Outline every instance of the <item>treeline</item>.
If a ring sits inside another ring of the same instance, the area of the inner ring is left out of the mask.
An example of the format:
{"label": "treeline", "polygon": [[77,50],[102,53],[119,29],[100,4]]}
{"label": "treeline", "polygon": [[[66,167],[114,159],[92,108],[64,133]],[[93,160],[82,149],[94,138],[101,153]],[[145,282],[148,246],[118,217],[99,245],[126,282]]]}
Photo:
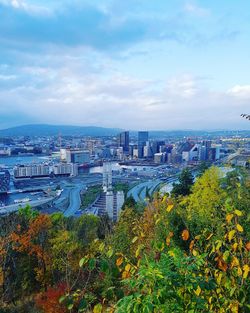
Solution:
{"label": "treeline", "polygon": [[0,259],[1,313],[46,313],[105,312],[130,313],[215,312],[249,312],[250,286],[250,184],[248,175],[234,171],[222,178],[218,169],[213,166],[194,182],[189,172],[182,172],[179,184],[176,184],[172,195],[156,195],[143,211],[134,206],[132,201],[125,207],[117,224],[113,225],[107,217],[99,218],[88,214],[78,218],[66,218],[60,214],[46,215],[40,214],[28,207],[18,212],[0,219]]}

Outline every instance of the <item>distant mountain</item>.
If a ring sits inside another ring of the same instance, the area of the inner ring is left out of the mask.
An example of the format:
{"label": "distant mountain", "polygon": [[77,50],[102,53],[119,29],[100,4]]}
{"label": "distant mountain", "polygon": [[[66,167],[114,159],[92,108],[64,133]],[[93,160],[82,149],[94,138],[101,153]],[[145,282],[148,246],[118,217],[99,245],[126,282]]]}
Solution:
{"label": "distant mountain", "polygon": [[92,126],[79,126],[57,125],[35,124],[33,125],[26,125],[14,127],[6,129],[0,130],[0,136],[4,137],[13,136],[55,136],[59,135],[66,136],[78,136],[76,135],[85,136],[110,136],[115,135],[122,131],[121,129],[109,128],[98,127]]}

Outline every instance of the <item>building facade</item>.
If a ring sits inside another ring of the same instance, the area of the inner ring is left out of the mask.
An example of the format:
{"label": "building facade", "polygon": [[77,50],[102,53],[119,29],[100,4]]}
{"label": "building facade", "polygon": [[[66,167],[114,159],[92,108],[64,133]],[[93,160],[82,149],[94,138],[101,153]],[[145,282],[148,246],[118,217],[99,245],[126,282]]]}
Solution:
{"label": "building facade", "polygon": [[8,170],[6,170],[0,169],[0,194],[3,194],[8,192],[10,183],[10,174]]}
{"label": "building facade", "polygon": [[149,134],[148,131],[139,131],[138,134],[138,158],[143,158],[144,156],[144,145],[145,147],[147,143],[149,138]]}
{"label": "building facade", "polygon": [[118,138],[118,147],[122,147],[124,153],[128,153],[129,151],[129,133],[130,132],[127,131],[123,132],[119,134],[117,140]]}

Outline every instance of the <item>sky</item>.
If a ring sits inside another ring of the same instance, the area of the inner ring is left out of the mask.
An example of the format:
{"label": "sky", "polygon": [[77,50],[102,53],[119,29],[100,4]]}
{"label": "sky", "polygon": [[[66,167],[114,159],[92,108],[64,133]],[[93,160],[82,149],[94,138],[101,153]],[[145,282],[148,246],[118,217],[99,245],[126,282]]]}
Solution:
{"label": "sky", "polygon": [[0,129],[18,125],[40,123],[90,126],[117,127],[125,129],[171,130],[176,129],[241,129],[250,130],[250,122],[240,117],[241,113],[250,113],[250,0],[126,0],[0,0]]}

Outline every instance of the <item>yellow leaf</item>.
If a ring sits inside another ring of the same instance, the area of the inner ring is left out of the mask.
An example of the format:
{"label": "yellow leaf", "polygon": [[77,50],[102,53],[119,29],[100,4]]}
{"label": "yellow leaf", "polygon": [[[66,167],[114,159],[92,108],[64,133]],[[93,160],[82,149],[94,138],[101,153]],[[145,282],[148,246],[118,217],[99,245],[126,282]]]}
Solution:
{"label": "yellow leaf", "polygon": [[170,246],[170,238],[168,236],[166,239],[166,245],[169,246]]}
{"label": "yellow leaf", "polygon": [[102,252],[104,250],[105,246],[104,242],[103,244],[102,242],[99,246],[99,250]]}
{"label": "yellow leaf", "polygon": [[234,212],[237,216],[242,216],[243,214],[241,211],[236,209]]}
{"label": "yellow leaf", "polygon": [[93,313],[101,313],[102,311],[102,305],[101,304],[97,304],[97,306],[96,304],[93,310]]}
{"label": "yellow leaf", "polygon": [[212,233],[205,239],[208,240],[213,236],[213,233]]}
{"label": "yellow leaf", "polygon": [[220,285],[222,277],[222,273],[220,273],[216,278],[217,284]]}
{"label": "yellow leaf", "polygon": [[189,239],[189,232],[186,228],[185,230],[183,230],[182,234],[182,238],[185,242],[186,241]]}
{"label": "yellow leaf", "polygon": [[239,311],[239,309],[238,302],[235,302],[231,304],[230,307],[232,313],[238,313]]}
{"label": "yellow leaf", "polygon": [[125,271],[129,272],[131,268],[131,266],[132,265],[128,264],[125,266]]}
{"label": "yellow leaf", "polygon": [[243,270],[245,272],[243,273],[243,277],[245,280],[248,276],[250,270],[249,265],[247,265],[247,264],[243,266]]}
{"label": "yellow leaf", "polygon": [[122,273],[122,279],[125,279],[129,277],[130,276],[129,272],[125,271]]}
{"label": "yellow leaf", "polygon": [[175,256],[175,253],[173,251],[169,251],[168,254],[173,257]]}
{"label": "yellow leaf", "polygon": [[119,257],[116,261],[116,265],[119,267],[123,262],[123,257]]}
{"label": "yellow leaf", "polygon": [[193,249],[192,252],[193,256],[197,256],[198,254],[198,252],[197,251]]}
{"label": "yellow leaf", "polygon": [[234,215],[232,214],[227,214],[226,219],[227,223],[229,224],[231,221]]}
{"label": "yellow leaf", "polygon": [[231,268],[238,266],[239,266],[239,261],[237,257],[233,256],[232,259],[231,264]]}
{"label": "yellow leaf", "polygon": [[197,289],[194,291],[197,296],[199,296],[202,290],[201,289],[199,285],[198,285]]}
{"label": "yellow leaf", "polygon": [[228,234],[228,239],[230,242],[233,238],[236,232],[235,230],[231,230]]}
{"label": "yellow leaf", "polygon": [[171,212],[172,208],[173,210],[174,205],[170,204],[170,206],[169,204],[166,210],[168,213]]}
{"label": "yellow leaf", "polygon": [[238,244],[236,243],[235,242],[232,246],[233,251],[235,252],[237,250]]}
{"label": "yellow leaf", "polygon": [[162,219],[158,218],[155,223],[157,225],[161,220]]}
{"label": "yellow leaf", "polygon": [[239,266],[237,269],[238,276],[242,276],[242,270]]}
{"label": "yellow leaf", "polygon": [[138,239],[137,235],[136,238],[135,236],[132,240],[132,243],[135,243]]}
{"label": "yellow leaf", "polygon": [[169,196],[165,195],[162,200],[162,203],[165,203],[168,197]]}
{"label": "yellow leaf", "polygon": [[139,247],[137,249],[135,254],[136,258],[139,256],[141,250],[139,245]]}
{"label": "yellow leaf", "polygon": [[218,249],[219,251],[222,245],[222,241],[221,240],[217,240],[216,242],[217,244],[215,249],[218,251]]}
{"label": "yellow leaf", "polygon": [[243,227],[239,224],[237,224],[236,227],[239,232],[243,232]]}

